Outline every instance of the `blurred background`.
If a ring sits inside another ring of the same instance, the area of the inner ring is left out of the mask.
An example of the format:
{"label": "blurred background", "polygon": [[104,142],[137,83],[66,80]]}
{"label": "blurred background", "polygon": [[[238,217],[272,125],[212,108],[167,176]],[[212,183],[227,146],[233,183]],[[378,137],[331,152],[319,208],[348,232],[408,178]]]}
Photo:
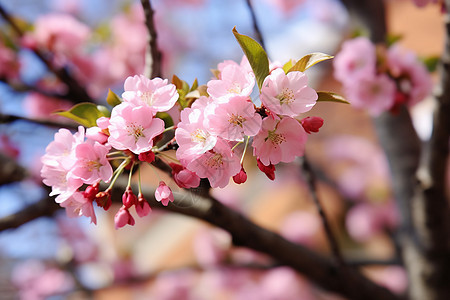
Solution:
{"label": "blurred background", "polygon": [[[96,210],[99,225],[90,224],[87,218],[69,219],[63,211],[28,222],[17,228],[0,230],[0,299],[341,299],[316,287],[305,278],[287,267],[278,266],[268,257],[247,249],[233,246],[228,233],[195,219],[154,209],[148,217],[138,219],[135,226],[114,230],[113,213]],[[376,281],[399,293],[405,290],[408,280],[399,264],[393,232],[396,226],[397,216],[389,182],[389,171],[368,115],[347,105],[332,103],[319,103],[307,114],[322,117],[326,121],[320,132],[309,136],[306,153],[318,177],[318,193],[346,258]],[[121,95],[126,76],[142,73],[146,41],[142,10],[139,1],[111,0],[15,0],[0,0],[0,4],[29,33],[38,36],[51,29],[77,26],[76,34],[67,41],[50,45],[55,52],[55,64],[69,64],[74,75],[87,88],[91,98],[104,105],[108,88]],[[191,84],[196,78],[202,85],[212,78],[211,70],[224,60],[241,61],[242,53],[231,31],[234,26],[243,34],[254,36],[250,12],[245,0],[153,0],[159,47],[163,54],[163,78],[171,78],[174,74]],[[250,162],[246,167],[249,180],[240,186],[232,183],[224,189],[213,190],[213,195],[223,203],[241,212],[258,224],[328,256],[329,247],[319,218],[302,175],[300,163],[278,166],[275,181],[271,181]],[[312,52],[335,54],[344,40],[352,35],[356,29],[344,6],[338,0],[252,0],[254,11],[271,61],[286,62]],[[51,94],[62,89],[42,62],[34,54],[26,36],[19,40],[2,18],[1,24],[1,52],[11,48],[13,59],[0,61],[0,114],[66,123],[51,112],[70,107],[73,101],[52,98]],[[0,223],[7,217],[46,197],[47,193],[40,181],[40,157],[58,128],[19,119],[0,123],[0,153],[24,168],[25,175],[18,180],[2,177],[0,188]],[[400,43],[424,57],[440,54],[443,35],[442,21],[438,5],[419,9],[408,0],[385,1],[389,32],[403,37]],[[341,87],[332,77],[332,63],[324,62],[307,71],[310,85],[317,90],[339,92]],[[421,137],[426,139],[430,128],[430,102],[424,101],[413,109],[414,122]],[[144,182],[153,187],[159,182],[154,173],[144,169]],[[176,191],[176,184],[169,184]]]}

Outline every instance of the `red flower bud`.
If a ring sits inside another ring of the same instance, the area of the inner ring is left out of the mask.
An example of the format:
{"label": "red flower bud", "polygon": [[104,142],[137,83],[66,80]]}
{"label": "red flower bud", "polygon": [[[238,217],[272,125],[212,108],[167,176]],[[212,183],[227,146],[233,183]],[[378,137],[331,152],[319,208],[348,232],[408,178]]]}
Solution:
{"label": "red flower bud", "polygon": [[242,165],[241,164],[241,168],[240,172],[233,176],[233,180],[236,184],[240,184],[246,182],[247,178],[247,175]]}
{"label": "red flower bud", "polygon": [[323,125],[324,121],[322,118],[313,116],[309,116],[301,120],[301,123],[305,131],[309,134],[312,132],[318,132],[319,130]]}
{"label": "red flower bud", "polygon": [[138,157],[139,160],[144,162],[151,163],[155,160],[155,156],[154,152],[150,151],[147,152],[138,154],[140,155]]}
{"label": "red flower bud", "polygon": [[126,191],[124,193],[122,197],[122,201],[125,208],[128,209],[137,203],[137,198],[132,191],[131,187],[128,187]]}
{"label": "red flower bud", "polygon": [[274,180],[275,178],[275,166],[272,164],[268,164],[270,165],[266,166],[258,159],[257,158],[257,163],[258,167],[262,172],[266,174],[266,175],[270,180]]}

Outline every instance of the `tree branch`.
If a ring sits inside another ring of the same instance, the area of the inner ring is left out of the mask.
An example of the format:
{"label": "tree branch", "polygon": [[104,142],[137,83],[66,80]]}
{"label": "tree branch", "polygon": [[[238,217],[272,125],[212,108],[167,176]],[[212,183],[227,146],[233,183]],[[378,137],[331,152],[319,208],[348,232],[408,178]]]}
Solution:
{"label": "tree branch", "polygon": [[251,15],[252,23],[256,40],[260,43],[263,48],[263,49],[267,50],[265,47],[264,39],[263,38],[258,24],[253,6],[251,0],[246,0],[246,3],[248,7],[249,11]]}
{"label": "tree branch", "polygon": [[149,78],[160,77],[162,76],[161,62],[162,58],[162,54],[159,50],[157,44],[157,33],[155,27],[154,16],[154,12],[152,8],[150,0],[141,0],[141,4],[143,8],[145,17],[145,24],[147,28],[148,33],[147,37],[148,43],[146,51],[145,60],[145,66],[144,75]]}
{"label": "tree branch", "polygon": [[0,113],[0,124],[5,124],[10,123],[16,121],[23,121],[30,122],[36,124],[53,127],[58,128],[64,128],[77,130],[78,126],[73,124],[54,121],[47,120],[43,119],[34,119],[20,116],[4,114]]}
{"label": "tree branch", "polygon": [[[85,89],[68,73],[67,69],[63,68],[57,68],[52,64],[51,60],[47,59],[46,55],[38,49],[34,49],[32,50],[39,59],[46,65],[47,69],[53,73],[61,82],[65,83],[68,88],[68,91],[64,98],[65,98],[75,103],[79,103],[88,101],[92,102],[93,100],[89,95]],[[14,20],[0,3],[0,14],[2,17],[11,27],[20,39],[24,36],[22,29],[18,26]],[[47,55],[51,55],[48,52]]]}

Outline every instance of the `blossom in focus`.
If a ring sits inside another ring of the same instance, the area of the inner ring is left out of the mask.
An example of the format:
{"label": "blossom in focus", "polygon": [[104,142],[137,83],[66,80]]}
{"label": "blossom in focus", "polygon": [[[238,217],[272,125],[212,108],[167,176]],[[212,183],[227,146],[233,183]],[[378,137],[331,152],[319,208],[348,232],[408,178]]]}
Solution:
{"label": "blossom in focus", "polygon": [[75,148],[76,162],[70,174],[81,179],[82,179],[85,184],[92,184],[101,180],[105,182],[109,182],[112,176],[113,172],[112,168],[106,156],[110,149],[110,146],[106,146],[97,142],[93,142],[89,141],[80,144]]}
{"label": "blossom in focus", "polygon": [[152,110],[146,106],[136,106],[127,102],[125,102],[113,108],[110,120],[109,130],[110,136],[108,140],[111,146],[119,150],[129,150],[136,154],[150,151],[153,145],[153,139],[164,131],[164,121],[158,118],[152,118]]}
{"label": "blossom in focus", "polygon": [[138,105],[146,105],[151,108],[154,113],[166,111],[170,110],[174,105],[178,98],[178,94],[175,85],[169,84],[167,79],[155,78],[149,79],[143,75],[136,75],[132,77],[128,77],[125,81],[124,86],[125,91],[122,95],[124,101],[128,101]]}
{"label": "blossom in focus", "polygon": [[196,159],[188,163],[186,167],[197,174],[201,178],[208,178],[209,181],[212,187],[216,188],[217,187],[224,188],[229,182],[230,178],[236,174],[241,170],[240,159],[238,156],[233,153],[229,144],[224,140],[218,139],[214,148],[206,152]]}
{"label": "blossom in focus", "polygon": [[261,131],[255,136],[253,142],[254,154],[266,167],[270,164],[277,164],[280,162],[292,162],[296,156],[302,156],[304,153],[304,149],[307,138],[307,135],[300,123],[295,119],[288,117],[278,120],[272,117],[266,117],[263,121]]}
{"label": "blossom in focus", "polygon": [[181,165],[173,163],[169,163],[169,164],[172,169],[172,176],[177,185],[182,188],[194,188],[199,186],[200,182],[200,177],[198,177],[198,175],[191,171],[187,169]]}
{"label": "blossom in focus", "polygon": [[255,84],[255,79],[254,75],[238,65],[233,65],[231,64],[224,67],[220,74],[220,79],[214,80],[210,80],[207,84],[207,91],[210,96],[215,99],[222,100],[226,100],[233,96],[250,96],[251,93]]}
{"label": "blossom in focus", "polygon": [[221,103],[215,106],[215,113],[210,116],[209,123],[210,130],[217,135],[227,140],[234,141],[242,141],[245,136],[254,136],[259,132],[262,121],[261,116],[255,112],[254,106],[249,97],[243,96],[235,96],[230,98],[228,102]]}
{"label": "blossom in focus", "polygon": [[68,217],[76,217],[85,216],[91,218],[91,223],[96,224],[97,220],[93,206],[93,202],[86,198],[83,193],[76,191],[73,195],[63,202],[59,204],[66,209],[66,213]]}
{"label": "blossom in focus", "polygon": [[318,96],[314,89],[307,86],[307,77],[303,72],[295,71],[285,74],[284,69],[278,68],[265,78],[261,90],[261,101],[271,112],[282,115],[293,117],[295,117],[302,113],[309,111],[315,104]]}

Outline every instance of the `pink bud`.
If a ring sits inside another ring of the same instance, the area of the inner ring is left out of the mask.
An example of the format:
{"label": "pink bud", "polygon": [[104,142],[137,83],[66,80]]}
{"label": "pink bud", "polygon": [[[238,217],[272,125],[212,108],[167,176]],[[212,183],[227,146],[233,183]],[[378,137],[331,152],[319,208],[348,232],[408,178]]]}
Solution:
{"label": "pink bud", "polygon": [[241,164],[241,168],[240,172],[233,176],[233,181],[238,184],[240,184],[246,182],[247,178],[247,175],[242,165]]}
{"label": "pink bud", "polygon": [[159,185],[155,192],[155,196],[156,200],[160,202],[165,206],[167,206],[169,202],[173,202],[174,200],[173,194],[171,190],[166,184],[165,182],[161,181],[160,181]]}
{"label": "pink bud", "polygon": [[309,116],[301,120],[301,123],[305,131],[309,134],[312,132],[318,132],[319,130],[323,125],[324,121],[322,118],[313,116]]}
{"label": "pink bud", "polygon": [[135,224],[135,220],[134,219],[129,212],[123,205],[116,214],[114,218],[115,226],[116,229],[123,227],[128,224],[132,226]]}
{"label": "pink bud", "polygon": [[137,203],[137,198],[132,191],[131,187],[128,187],[124,193],[122,197],[122,201],[124,206],[128,209],[129,208]]}
{"label": "pink bud", "polygon": [[110,124],[109,120],[110,120],[109,118],[105,117],[101,117],[99,118],[98,118],[96,122],[98,127],[102,129],[107,129]]}
{"label": "pink bud", "polygon": [[98,206],[101,207],[106,211],[109,209],[112,203],[111,196],[111,191],[109,190],[107,190],[103,192],[100,192],[97,194],[95,199]]}
{"label": "pink bud", "polygon": [[147,216],[151,211],[151,208],[149,204],[144,198],[142,194],[140,193],[138,196],[138,202],[135,207],[136,208],[136,212],[140,218]]}
{"label": "pink bud", "polygon": [[271,163],[267,166],[266,166],[258,159],[257,158],[257,163],[258,167],[262,172],[266,174],[266,175],[270,180],[274,180],[275,178],[275,166],[272,164]]}
{"label": "pink bud", "polygon": [[172,170],[172,175],[175,181],[179,187],[184,188],[194,188],[199,186],[200,182],[200,178],[198,175],[191,171],[185,168],[181,165],[173,163],[168,164],[171,166]]}
{"label": "pink bud", "polygon": [[97,127],[91,127],[86,129],[86,137],[92,140],[99,142],[100,144],[104,144],[106,143],[108,139],[108,135],[105,134],[101,128]]}
{"label": "pink bud", "polygon": [[138,154],[140,155],[138,157],[139,160],[144,162],[151,163],[155,160],[155,156],[154,152],[150,151],[147,152]]}
{"label": "pink bud", "polygon": [[94,200],[96,196],[99,191],[99,185],[100,184],[96,183],[92,185],[90,185],[88,186],[83,193],[83,196],[88,199],[90,200],[88,201],[92,201]]}

